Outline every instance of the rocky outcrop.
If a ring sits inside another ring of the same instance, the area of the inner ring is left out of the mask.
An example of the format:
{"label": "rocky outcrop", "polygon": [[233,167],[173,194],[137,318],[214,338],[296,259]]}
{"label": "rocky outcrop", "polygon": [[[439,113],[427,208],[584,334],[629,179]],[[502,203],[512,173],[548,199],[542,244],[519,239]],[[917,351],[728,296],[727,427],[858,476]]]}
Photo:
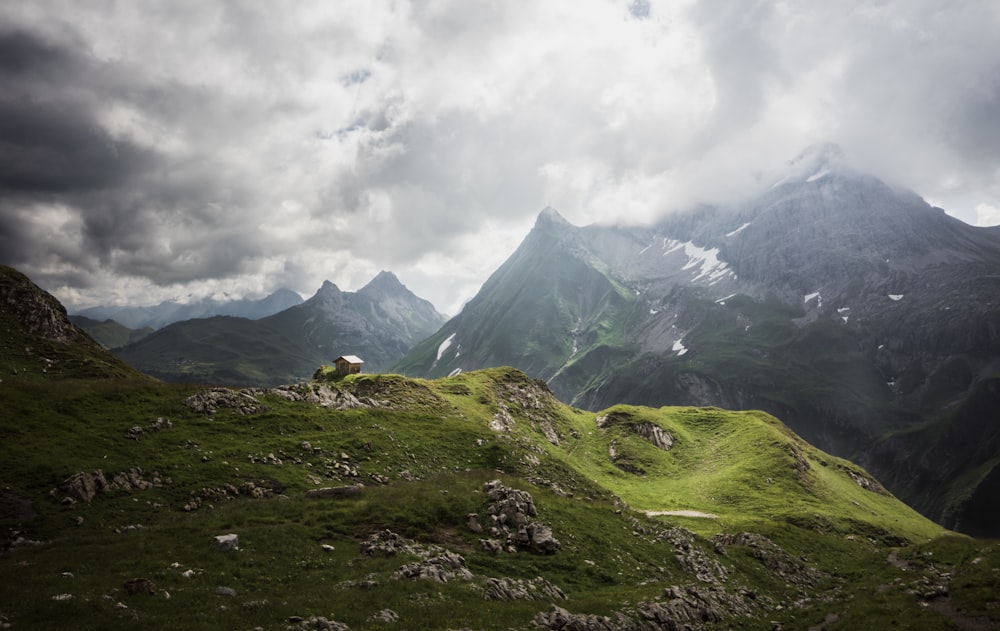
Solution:
{"label": "rocky outcrop", "polygon": [[372,534],[363,540],[360,545],[360,552],[367,556],[377,556],[392,557],[401,553],[418,557],[417,561],[405,564],[392,574],[394,579],[420,579],[443,583],[453,580],[472,580],[473,574],[467,569],[464,557],[437,545],[424,545],[405,538],[390,530],[386,529]]}
{"label": "rocky outcrop", "polygon": [[451,580],[471,580],[473,575],[466,566],[464,557],[452,551],[443,550],[438,554],[434,555],[416,562],[406,564],[402,566],[393,574],[393,578],[403,578],[427,580],[445,584]]}
{"label": "rocky outcrop", "polygon": [[750,616],[762,609],[771,609],[776,605],[769,599],[761,598],[751,590],[741,589],[731,592],[720,586],[683,585],[664,588],[662,599],[637,603],[636,608],[615,612],[609,616],[589,614],[575,614],[555,605],[548,611],[536,614],[532,621],[535,626],[556,631],[692,631],[717,627],[726,619]]}
{"label": "rocky outcrop", "polygon": [[182,508],[185,512],[191,512],[197,510],[205,503],[223,500],[228,500],[238,496],[247,497],[253,499],[262,499],[271,497],[283,490],[274,488],[263,481],[257,483],[247,480],[238,487],[232,484],[227,484],[217,487],[205,487],[191,492],[187,501]]}
{"label": "rocky outcrop", "polygon": [[[494,541],[501,538],[505,540],[507,550],[514,550],[520,548],[543,554],[551,554],[559,551],[561,543],[554,537],[550,528],[544,524],[533,520],[538,514],[531,495],[525,491],[506,487],[500,480],[493,480],[483,485],[489,501],[486,511],[488,521],[485,528]],[[498,545],[483,544],[486,549],[494,549],[502,546]]]}
{"label": "rocky outcrop", "polygon": [[266,411],[267,407],[258,400],[250,390],[236,390],[220,387],[200,392],[187,398],[184,403],[188,408],[197,413],[209,415],[215,414],[219,409],[233,409],[242,415],[251,415]]}
{"label": "rocky outcrop", "polygon": [[560,588],[540,576],[532,579],[498,578],[488,578],[484,586],[484,600],[566,600],[567,596]]}
{"label": "rocky outcrop", "polygon": [[59,487],[49,492],[54,498],[61,494],[70,501],[63,499],[64,503],[71,503],[77,501],[88,503],[94,500],[98,493],[107,493],[118,491],[144,490],[160,486],[171,480],[162,478],[159,473],[154,471],[148,480],[140,467],[135,467],[123,472],[109,475],[99,469],[92,472],[79,472],[71,476]]}
{"label": "rocky outcrop", "polygon": [[659,426],[649,422],[644,422],[633,425],[633,430],[639,435],[661,450],[668,451],[671,449],[674,443],[674,439],[672,435],[665,431]]}
{"label": "rocky outcrop", "polygon": [[721,533],[714,536],[711,540],[719,554],[726,555],[729,548],[736,547],[741,547],[745,549],[748,555],[755,559],[762,565],[786,582],[791,584],[811,586],[816,584],[822,577],[822,573],[793,557],[767,537],[759,534],[747,532],[739,533]]}

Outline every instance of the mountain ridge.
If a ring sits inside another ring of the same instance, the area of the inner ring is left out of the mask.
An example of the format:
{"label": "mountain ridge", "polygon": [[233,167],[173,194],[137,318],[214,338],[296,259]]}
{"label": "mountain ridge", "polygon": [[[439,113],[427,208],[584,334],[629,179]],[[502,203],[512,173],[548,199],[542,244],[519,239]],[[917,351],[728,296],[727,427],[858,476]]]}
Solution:
{"label": "mountain ridge", "polygon": [[[906,483],[905,464],[890,456],[886,435],[915,436],[913,429],[928,423],[937,427],[959,422],[953,412],[981,380],[993,384],[1000,346],[1000,243],[997,230],[967,226],[917,197],[850,168],[829,147],[804,157],[794,174],[754,198],[726,207],[702,206],[647,226],[578,226],[550,220],[552,213],[543,210],[525,240],[460,313],[394,367],[407,375],[436,377],[492,365],[511,364],[547,381],[563,401],[595,410],[613,403],[715,405],[736,409],[761,408],[786,420],[799,434],[833,453],[862,460],[924,513],[971,532],[1000,534],[1000,515],[967,502],[975,493],[959,464],[942,474],[926,461],[923,475],[938,487],[917,489]],[[963,448],[964,467],[989,467],[993,457]],[[993,440],[989,424],[974,422],[984,440]],[[973,523],[961,517],[963,509],[988,516]]]}
{"label": "mountain ridge", "polygon": [[[414,629],[482,628],[602,629],[606,631],[833,625],[946,629],[971,622],[986,627],[999,622],[995,586],[1000,553],[995,545],[951,534],[899,502],[860,466],[820,451],[766,412],[709,408],[617,405],[592,413],[559,402],[544,382],[502,366],[431,381],[384,374],[337,375],[323,370],[311,381],[271,388],[241,389],[168,384],[131,374],[22,370],[0,381],[0,462],[0,577],[1,620],[12,627],[64,625],[69,614],[78,628],[185,628],[374,628],[394,623]],[[52,297],[0,267],[0,322],[8,339],[49,359],[49,343],[103,365],[117,362],[84,334],[52,335],[50,330],[74,331]],[[218,316],[228,326],[250,320]]]}
{"label": "mountain ridge", "polygon": [[328,280],[308,299],[272,315],[254,320],[224,316],[176,322],[138,341],[114,350],[116,354],[147,373],[169,381],[193,381],[234,385],[275,385],[308,379],[319,365],[332,362],[337,355],[352,354],[363,356],[368,370],[382,370],[398,360],[413,344],[432,332],[445,320],[429,302],[414,295],[390,272],[383,271],[357,292],[344,292]]}

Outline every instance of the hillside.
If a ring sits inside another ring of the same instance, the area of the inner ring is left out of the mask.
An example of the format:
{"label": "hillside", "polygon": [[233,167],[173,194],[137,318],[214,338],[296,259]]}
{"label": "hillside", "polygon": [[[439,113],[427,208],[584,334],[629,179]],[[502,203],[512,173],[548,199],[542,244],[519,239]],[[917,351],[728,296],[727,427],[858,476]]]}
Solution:
{"label": "hillside", "polygon": [[107,349],[115,349],[138,341],[154,332],[153,328],[147,327],[136,329],[131,329],[111,319],[99,321],[80,315],[69,315],[70,321],[82,329],[103,347]]}
{"label": "hillside", "polygon": [[861,624],[946,629],[959,622],[997,623],[997,547],[947,533],[887,494],[863,469],[812,448],[767,414],[714,409],[617,406],[596,414],[566,407],[542,384],[513,369],[492,369],[429,382],[390,375],[362,375],[264,390],[212,390],[147,383],[109,389],[81,382],[0,388],[4,409],[16,411],[20,424],[2,423],[3,530],[6,534],[0,592],[3,620],[14,628],[59,626],[71,617],[75,628],[372,628],[580,629],[769,628],[774,620],[790,628],[852,629]]}
{"label": "hillside", "polygon": [[552,209],[544,209],[524,241],[458,314],[393,367],[411,376],[436,377],[497,365],[511,365],[547,381],[560,400],[595,411],[620,402],[641,405],[713,405],[729,409],[761,409],[781,418],[803,438],[832,453],[864,463],[896,494],[943,525],[974,534],[1000,536],[1000,515],[990,497],[998,469],[994,415],[1000,348],[1000,230],[967,226],[915,196],[852,168],[836,146],[822,145],[804,152],[770,188],[743,202],[724,207],[704,206],[677,213],[652,226],[573,226]]}
{"label": "hillside", "polygon": [[339,379],[325,366],[312,381],[272,388],[240,390],[160,383],[128,370],[75,329],[56,301],[14,271],[5,269],[2,289],[5,338],[26,346],[16,373],[0,381],[0,534],[0,622],[5,628],[322,629],[602,629],[606,630],[750,628],[988,628],[1000,623],[1000,548],[947,532],[899,502],[861,467],[814,449],[771,415],[714,408],[614,406],[594,414],[559,402],[545,384],[511,368],[495,368],[432,381],[369,373]]}
{"label": "hillside", "polygon": [[12,387],[29,382],[40,381],[44,382],[59,378],[95,378],[100,379],[143,378],[138,372],[104,351],[100,345],[68,319],[65,308],[52,296],[39,288],[28,278],[13,268],[0,265],[0,356],[3,362],[3,382]]}

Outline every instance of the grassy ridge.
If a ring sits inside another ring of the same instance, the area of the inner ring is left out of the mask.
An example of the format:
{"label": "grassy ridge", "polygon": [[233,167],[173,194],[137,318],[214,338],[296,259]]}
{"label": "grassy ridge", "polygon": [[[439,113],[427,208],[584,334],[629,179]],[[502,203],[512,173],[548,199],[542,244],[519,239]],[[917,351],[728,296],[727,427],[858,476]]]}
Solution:
{"label": "grassy ridge", "polygon": [[[700,585],[660,533],[680,524],[692,530],[689,548],[727,567],[727,586],[752,586],[760,599],[784,604],[780,617],[792,629],[817,624],[834,611],[841,619],[827,628],[853,628],[861,619],[945,629],[953,622],[902,588],[940,566],[951,572],[951,603],[969,615],[995,615],[998,549],[967,538],[951,536],[886,494],[862,488],[863,470],[811,448],[768,414],[713,409],[618,406],[596,414],[561,405],[542,385],[511,369],[493,369],[432,381],[389,375],[358,375],[311,385],[335,387],[377,407],[335,410],[264,393],[256,397],[267,409],[248,416],[226,407],[210,415],[197,414],[183,403],[196,389],[141,380],[0,384],[0,480],[0,531],[42,543],[13,547],[0,556],[0,613],[15,628],[162,628],[286,628],[291,617],[326,616],[357,628],[525,628],[551,601],[485,601],[486,578],[548,579],[570,597],[556,604],[575,612],[608,615],[660,598],[668,585]],[[488,553],[467,524],[467,514],[487,515],[483,483],[498,477],[508,486],[531,492],[539,515],[563,545],[556,555]],[[359,541],[387,528],[424,546],[442,545],[462,555],[474,578],[440,583],[391,577],[402,564],[418,560],[407,552],[390,557],[361,555]],[[777,575],[753,556],[754,548],[737,546],[721,556],[705,536],[747,531],[766,535],[793,559],[804,558],[821,573],[806,587]],[[62,504],[66,491],[48,493],[75,472],[101,469],[109,475],[136,467],[161,483],[151,489],[100,493],[91,503]],[[721,628],[765,628],[777,614],[772,606],[743,617],[716,621]],[[337,500],[309,499],[309,489],[361,483],[363,491]],[[674,440],[669,452],[653,446],[635,428],[657,426]],[[140,576],[156,583],[154,596],[125,594],[123,582]],[[715,513],[718,519],[645,515],[642,511],[675,509]],[[216,493],[227,484],[241,488],[249,482],[268,492],[264,498]],[[240,536],[239,552],[216,551],[213,536],[233,532]],[[386,608],[400,615],[397,626],[371,618]],[[199,508],[185,512],[193,493],[204,498]],[[170,419],[170,425],[151,429],[156,418]],[[233,588],[237,596],[218,595],[218,587]],[[902,587],[876,591],[898,579]],[[892,551],[901,568],[885,561]]]}

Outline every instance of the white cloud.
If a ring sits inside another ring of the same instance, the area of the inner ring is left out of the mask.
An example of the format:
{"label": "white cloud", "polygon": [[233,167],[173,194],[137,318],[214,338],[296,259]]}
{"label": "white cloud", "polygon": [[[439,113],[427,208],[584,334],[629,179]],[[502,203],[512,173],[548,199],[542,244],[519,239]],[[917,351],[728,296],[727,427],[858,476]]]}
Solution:
{"label": "white cloud", "polygon": [[[0,38],[25,53],[30,73],[5,69],[9,109],[27,93],[46,106],[40,113],[74,112],[60,123],[63,140],[79,129],[79,162],[92,170],[59,190],[27,190],[14,173],[0,193],[0,242],[9,262],[70,301],[149,303],[191,292],[264,292],[286,285],[308,296],[327,278],[345,289],[357,289],[381,269],[391,269],[415,292],[453,313],[520,242],[540,209],[551,204],[572,222],[641,221],[703,201],[730,199],[760,186],[764,175],[814,141],[837,141],[856,162],[914,190],[971,223],[995,222],[1000,194],[1000,11],[990,1],[890,0],[879,3],[692,1],[504,2],[357,2],[217,3],[165,1],[132,3],[14,0],[0,8]],[[22,166],[28,150],[68,146],[46,137],[10,158]],[[73,227],[74,238],[61,240],[39,224]],[[41,200],[60,211],[24,219]]]}

